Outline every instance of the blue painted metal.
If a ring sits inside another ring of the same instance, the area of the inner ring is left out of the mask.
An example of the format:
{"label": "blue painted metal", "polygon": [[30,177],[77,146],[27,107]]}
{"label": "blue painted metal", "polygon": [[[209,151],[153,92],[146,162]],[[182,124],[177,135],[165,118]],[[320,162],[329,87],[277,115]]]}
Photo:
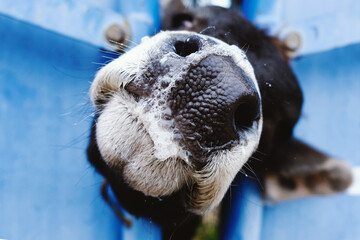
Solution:
{"label": "blue painted metal", "polygon": [[[305,102],[301,119],[295,130],[295,135],[321,150],[326,152],[335,157],[346,160],[354,166],[360,166],[360,151],[359,147],[360,131],[360,109],[358,105],[360,101],[360,44],[345,46],[344,38],[351,39],[353,29],[360,27],[359,23],[356,19],[352,24],[343,25],[338,38],[329,39],[322,44],[327,47],[319,46],[319,39],[313,45],[319,48],[304,50],[301,54],[308,52],[317,52],[317,54],[308,54],[292,61],[292,66],[298,78],[304,93]],[[256,217],[260,222],[254,227],[249,226],[248,222],[251,216],[239,209],[252,208],[246,200],[236,197],[232,199],[231,205],[235,211],[244,216],[235,217],[231,215],[227,221],[232,224],[224,235],[229,239],[243,239],[243,232],[255,237],[249,239],[273,240],[302,239],[312,240],[323,239],[335,240],[340,238],[349,240],[360,239],[360,231],[358,227],[360,223],[360,217],[357,213],[360,209],[360,197],[355,190],[353,194],[345,193],[333,196],[321,197],[312,197],[285,202],[272,205],[264,205],[260,217]],[[271,26],[275,22],[282,20],[283,12],[278,9],[288,9],[291,4],[286,5],[283,1],[263,1],[244,1],[251,5],[245,8],[256,12],[245,13],[256,22],[260,18],[262,26]],[[290,12],[286,13],[287,17],[297,18],[293,14],[299,17],[299,22],[303,19],[306,25],[306,18],[313,14],[321,15],[321,9],[299,11],[300,7],[295,4]],[[354,20],[353,15],[358,13],[357,8],[359,4],[354,2],[352,12],[347,20]],[[248,198],[258,198],[258,191],[248,192]],[[324,17],[331,16],[327,5],[324,9]],[[323,50],[340,45],[344,47],[318,53]],[[345,19],[336,18],[338,13],[334,10],[334,17],[340,22]],[[337,11],[343,9],[342,3],[338,2]],[[277,6],[279,2],[287,6]],[[336,29],[339,25],[333,25]],[[307,37],[308,41],[314,41]],[[232,196],[238,194],[233,192]],[[257,216],[259,211],[255,211]],[[334,33],[330,32],[329,36]]]}
{"label": "blue painted metal", "polygon": [[[125,228],[101,199],[99,192],[101,177],[90,168],[85,156],[88,132],[93,111],[88,100],[87,92],[91,81],[100,64],[108,60],[96,46],[104,46],[102,31],[114,20],[122,22],[126,17],[130,23],[133,35],[132,41],[139,43],[142,36],[158,30],[159,20],[157,2],[135,1],[131,2],[108,0],[104,2],[104,10],[97,1],[88,1],[89,5],[81,5],[86,1],[36,1],[2,0],[0,6],[0,131],[0,239],[139,239],[160,239],[160,230],[152,223],[129,215],[135,224],[131,229]],[[304,114],[296,130],[296,135],[334,156],[348,160],[355,165],[360,165],[360,116],[358,104],[360,100],[360,59],[360,44],[346,47],[319,54],[306,56],[293,62],[293,66],[303,88],[305,96]],[[261,206],[260,193],[254,184],[244,180],[232,192],[230,210],[227,214],[225,239],[265,240],[270,239],[360,239],[360,216],[356,213],[360,210],[359,197],[345,194],[329,197],[317,197],[291,201],[271,206]],[[332,24],[333,30],[321,47],[324,37],[315,39],[301,33],[307,44],[314,41],[314,48],[301,49],[300,54],[317,51],[359,40],[357,32],[359,5],[356,1],[341,2],[333,11],[328,10],[336,3],[332,1],[326,5],[318,3],[324,9],[324,15],[320,11],[299,11],[294,13],[287,9],[299,10],[297,5],[292,6],[284,1],[259,1],[248,6],[250,17],[264,26],[274,26],[284,19],[291,19],[291,26],[309,27],[311,22],[320,23],[321,35],[324,30],[322,23],[334,23],[320,20],[321,16],[333,16],[347,28]],[[347,9],[343,14],[340,9]],[[350,36],[343,32],[351,32]]]}
{"label": "blue painted metal", "polygon": [[[296,135],[331,155],[348,161],[355,166],[360,164],[360,151],[359,147],[360,131],[360,109],[358,105],[360,101],[360,83],[359,79],[360,73],[360,44],[358,44],[318,54],[310,55],[294,61],[293,66],[303,88],[305,100],[303,116],[295,131]],[[330,240],[343,239],[360,239],[360,217],[358,213],[360,209],[360,196],[344,194],[328,197],[316,197],[292,201],[271,206],[265,206],[263,214],[263,221],[262,240],[281,239],[326,239]]]}
{"label": "blue painted metal", "polygon": [[145,35],[151,35],[159,31],[160,24],[160,7],[158,1],[137,0],[127,1],[119,1],[119,7],[120,11],[126,18],[131,26],[136,26],[136,31],[131,32],[132,37],[131,42],[133,47],[141,42],[141,38]]}
{"label": "blue painted metal", "polygon": [[313,53],[351,44],[356,43],[360,41],[360,1],[354,0],[345,0],[340,2],[336,0],[329,0],[325,2],[321,0],[264,0],[245,0],[243,6],[243,10],[246,16],[260,27],[268,30],[271,35],[277,35],[282,39],[287,39],[291,41],[291,35],[295,33],[300,37],[300,46],[296,53],[298,55]]}
{"label": "blue painted metal", "polygon": [[[303,114],[295,130],[295,135],[300,138],[335,157],[346,160],[354,166],[360,166],[360,151],[359,147],[360,131],[360,109],[358,105],[360,101],[360,44],[358,44],[296,59],[292,63],[293,67],[303,89],[305,100]],[[231,212],[226,220],[229,224],[224,235],[225,239],[288,240],[306,239],[313,240],[324,239],[331,240],[344,239],[351,240],[360,239],[360,229],[356,226],[360,226],[360,194],[355,195],[346,193],[333,196],[319,197],[312,197],[284,202],[273,205],[264,205],[262,210],[254,209],[253,203],[247,199],[259,198],[259,193],[255,191],[248,191],[246,188],[252,188],[254,183],[250,187],[245,185],[245,189],[238,189],[239,193],[232,191]],[[259,222],[253,224],[254,218],[250,211]],[[251,237],[244,238],[244,232]]]}
{"label": "blue painted metal", "polygon": [[101,236],[111,239],[117,239],[112,234],[112,228],[116,229],[118,224],[99,196],[98,189],[100,180],[88,166],[84,153],[87,140],[89,121],[92,112],[87,97],[87,90],[92,77],[98,66],[92,63],[100,58],[101,54],[98,50],[88,45],[37,28],[0,14],[0,33],[2,37],[0,55],[0,150],[1,154],[0,175],[0,238],[13,239],[75,239],[84,238],[95,239]]}
{"label": "blue painted metal", "polygon": [[67,36],[93,44],[97,46],[105,47],[109,45],[104,37],[104,33],[109,26],[114,23],[118,23],[120,26],[124,24],[124,17],[112,11],[79,4],[72,0],[68,1],[58,0],[49,1],[41,0],[24,1],[18,0],[6,0],[0,2],[0,12],[11,17],[30,23],[61,34]]}
{"label": "blue painted metal", "polygon": [[[53,10],[50,4],[40,1],[22,1],[17,7],[20,12],[29,14],[24,19],[19,15],[13,16],[13,6],[7,1],[0,1],[0,28],[0,197],[0,239],[139,239],[146,235],[146,239],[159,239],[160,231],[153,223],[130,216],[134,224],[130,229],[123,226],[101,198],[99,190],[102,179],[87,162],[85,152],[93,110],[88,99],[88,89],[96,71],[112,56],[101,51],[91,39],[78,37],[87,36],[86,29],[72,22],[72,26],[62,21],[76,21],[71,11],[60,13],[59,1],[54,1]],[[38,24],[34,21],[25,22],[17,19],[31,20],[27,18],[38,14],[43,15],[42,21],[52,30],[46,30],[42,24]],[[56,30],[56,24],[76,28],[73,35]],[[57,22],[50,22],[50,14],[57,15]],[[63,3],[68,7],[70,0]],[[146,32],[151,32],[155,29],[147,29]],[[79,11],[75,5],[74,12]],[[134,26],[133,32],[138,31]],[[8,8],[9,12],[3,14]],[[20,2],[10,1],[15,4]],[[141,31],[146,31],[142,26]]]}
{"label": "blue painted metal", "polygon": [[54,0],[50,1],[44,0],[31,0],[27,1],[17,0],[2,0],[0,3],[0,13],[7,15],[20,20],[24,21],[78,40],[87,42],[99,47],[112,48],[105,38],[105,32],[108,27],[115,23],[121,26],[130,25],[130,47],[136,45],[133,43],[139,43],[142,37],[146,35],[151,35],[157,32],[160,26],[158,1],[153,0],[149,1],[143,1],[139,0],[133,1],[116,1],[117,4],[109,2],[103,6],[111,6],[118,8],[121,14],[113,10],[92,5],[88,5],[72,0]]}
{"label": "blue painted metal", "polygon": [[236,179],[231,188],[229,196],[230,202],[225,201],[222,210],[226,210],[225,216],[223,217],[222,228],[221,239],[228,240],[260,240],[262,225],[263,205],[260,191],[256,180],[243,178]]}

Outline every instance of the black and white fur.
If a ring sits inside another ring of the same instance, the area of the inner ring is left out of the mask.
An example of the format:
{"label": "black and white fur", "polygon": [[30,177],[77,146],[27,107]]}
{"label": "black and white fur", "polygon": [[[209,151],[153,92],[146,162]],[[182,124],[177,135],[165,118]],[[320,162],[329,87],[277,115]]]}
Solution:
{"label": "black and white fur", "polygon": [[[277,40],[258,30],[237,12],[217,7],[206,7],[193,10],[182,8],[167,12],[164,21],[164,28],[173,31],[164,31],[150,38],[144,38],[142,43],[108,64],[99,71],[91,87],[90,97],[97,111],[92,128],[91,140],[88,149],[89,160],[104,177],[114,192],[120,204],[132,214],[150,218],[162,227],[164,238],[183,239],[190,238],[199,222],[200,216],[219,205],[234,178],[242,169],[245,163],[249,164],[265,186],[264,195],[275,201],[315,194],[327,194],[342,191],[352,182],[349,168],[346,164],[330,157],[293,138],[293,128],[301,114],[302,94],[296,79],[285,58],[284,46]],[[229,121],[219,122],[219,115],[231,116]],[[201,84],[206,75],[209,84],[216,82],[216,86]],[[206,85],[198,91],[194,83]],[[199,99],[204,99],[203,109]],[[184,79],[192,82],[189,87]],[[252,157],[263,161],[251,161]],[[219,140],[213,141],[217,135]]]}

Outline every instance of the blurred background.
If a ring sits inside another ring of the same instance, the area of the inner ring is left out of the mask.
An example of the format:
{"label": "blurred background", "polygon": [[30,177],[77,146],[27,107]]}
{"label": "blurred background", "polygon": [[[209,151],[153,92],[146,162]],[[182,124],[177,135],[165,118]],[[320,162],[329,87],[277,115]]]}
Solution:
{"label": "blurred background", "polygon": [[[85,152],[88,141],[89,129],[94,113],[88,97],[88,89],[97,70],[116,56],[114,41],[119,41],[129,48],[140,42],[142,37],[156,33],[160,28],[160,3],[156,0],[99,0],[0,0],[0,239],[160,239],[160,231],[153,223],[130,216],[135,224],[131,229],[124,227],[101,198],[99,190],[102,179],[87,162]],[[348,161],[353,167],[355,181],[349,190],[342,194],[326,197],[313,197],[268,205],[261,200],[259,190],[252,179],[242,179],[233,186],[229,210],[223,221],[225,229],[221,236],[226,239],[267,240],[297,239],[360,240],[360,95],[360,2],[356,0],[335,1],[307,0],[282,0],[194,1],[186,0],[188,6],[215,4],[241,11],[260,28],[284,40],[295,52],[291,64],[298,78],[305,97],[303,113],[295,132],[296,136],[333,156]]]}

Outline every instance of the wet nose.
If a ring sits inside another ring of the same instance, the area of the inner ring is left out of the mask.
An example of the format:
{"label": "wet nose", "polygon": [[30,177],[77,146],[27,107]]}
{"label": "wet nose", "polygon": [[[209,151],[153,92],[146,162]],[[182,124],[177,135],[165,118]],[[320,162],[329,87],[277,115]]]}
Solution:
{"label": "wet nose", "polygon": [[200,37],[196,35],[192,35],[185,39],[185,41],[176,41],[174,45],[175,49],[175,52],[179,55],[183,57],[185,57],[191,54],[196,52],[200,49],[201,45],[201,39]]}
{"label": "wet nose", "polygon": [[206,159],[207,154],[216,150],[229,148],[235,144],[239,143],[244,136],[245,133],[254,127],[254,122],[259,121],[261,110],[261,105],[259,95],[253,82],[249,79],[241,68],[229,57],[210,55],[204,59],[198,64],[189,69],[188,73],[183,79],[176,81],[169,98],[169,104],[174,116],[176,126],[183,137],[184,143],[189,150],[193,157],[199,160]]}

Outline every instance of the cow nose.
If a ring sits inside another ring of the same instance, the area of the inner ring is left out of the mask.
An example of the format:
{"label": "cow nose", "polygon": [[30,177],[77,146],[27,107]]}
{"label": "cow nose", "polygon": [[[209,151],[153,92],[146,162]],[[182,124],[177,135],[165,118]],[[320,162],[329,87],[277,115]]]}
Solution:
{"label": "cow nose", "polygon": [[261,106],[259,94],[253,82],[249,79],[241,68],[235,64],[231,57],[210,55],[191,68],[185,77],[175,82],[175,86],[172,88],[169,100],[169,105],[174,116],[175,124],[177,128],[183,137],[184,143],[194,158],[200,161],[207,159],[207,154],[217,150],[229,148],[235,144],[239,143],[247,131],[254,128],[254,122],[259,120],[261,113]]}
{"label": "cow nose", "polygon": [[200,49],[201,45],[201,39],[200,37],[196,35],[192,35],[185,39],[185,41],[176,41],[174,45],[175,49],[175,52],[180,56],[185,57],[191,54],[196,52]]}

